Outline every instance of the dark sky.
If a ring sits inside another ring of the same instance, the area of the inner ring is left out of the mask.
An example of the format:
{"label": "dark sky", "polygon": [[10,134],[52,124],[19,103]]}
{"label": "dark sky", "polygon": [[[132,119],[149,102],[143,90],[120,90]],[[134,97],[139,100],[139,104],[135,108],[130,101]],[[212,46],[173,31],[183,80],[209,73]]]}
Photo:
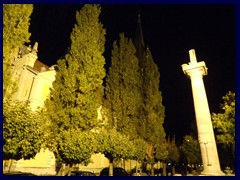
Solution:
{"label": "dark sky", "polygon": [[[110,64],[110,54],[114,40],[118,40],[120,32],[124,32],[127,37],[134,38],[137,25],[137,16],[139,9],[141,12],[141,18],[145,44],[148,45],[152,53],[153,57],[159,68],[160,76],[160,89],[162,93],[166,116],[164,126],[167,134],[176,135],[177,139],[190,132],[190,124],[195,121],[195,117],[193,103],[190,80],[183,74],[181,65],[189,62],[188,50],[195,49],[198,61],[205,61],[208,71],[208,75],[203,78],[211,112],[219,112],[219,105],[222,101],[222,97],[229,91],[235,92],[235,56],[236,52],[235,41],[236,37],[235,16],[235,6],[226,4],[202,5],[164,5],[156,4],[146,5],[102,5],[102,11],[100,20],[106,29],[106,52],[104,53],[107,64]],[[39,44],[39,60],[48,65],[54,65],[59,58],[64,56],[70,44],[70,34],[75,22],[75,11],[80,9],[82,5],[38,5],[34,7],[30,28],[32,45],[36,40]]]}

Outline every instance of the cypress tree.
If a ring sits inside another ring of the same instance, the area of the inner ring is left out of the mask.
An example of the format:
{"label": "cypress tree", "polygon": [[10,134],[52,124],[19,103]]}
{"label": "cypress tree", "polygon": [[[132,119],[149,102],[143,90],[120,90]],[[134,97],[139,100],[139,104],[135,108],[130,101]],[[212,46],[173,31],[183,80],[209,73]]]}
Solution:
{"label": "cypress tree", "polygon": [[108,111],[108,121],[110,126],[116,128],[120,132],[133,136],[137,136],[136,125],[139,119],[138,120],[139,109],[141,101],[140,86],[140,78],[138,60],[135,55],[136,50],[133,44],[131,39],[126,38],[122,32],[120,35],[119,45],[116,41],[113,43],[113,47],[111,61],[111,66],[109,69],[109,73],[106,80],[106,91],[105,89],[106,97],[106,104]]}
{"label": "cypress tree", "polygon": [[[102,104],[103,90],[103,79],[106,73],[104,68],[105,60],[103,56],[105,41],[105,30],[99,20],[99,16],[101,12],[101,5],[95,5],[87,4],[82,7],[82,9],[76,12],[76,23],[74,26],[70,36],[71,40],[71,44],[67,53],[64,58],[57,61],[56,74],[56,79],[51,90],[50,95],[46,102],[44,112],[49,120],[51,121],[49,140],[52,145],[51,148],[56,156],[57,162],[71,165],[75,164],[88,163],[91,156],[95,151],[97,144],[92,141],[94,137],[92,130],[100,126],[102,121],[98,117],[98,110]],[[84,138],[76,137],[78,136],[76,132],[83,132],[78,134],[80,135],[85,133],[88,137]],[[63,165],[62,167],[57,174],[66,173]],[[68,149],[64,148],[66,143],[69,145]],[[88,151],[89,145],[91,143],[91,151]],[[73,139],[70,138],[72,133]],[[86,141],[82,145],[82,141]],[[80,151],[83,153],[78,153]]]}
{"label": "cypress tree", "polygon": [[142,88],[141,95],[142,99],[141,110],[139,116],[140,116],[140,120],[136,126],[137,126],[139,136],[146,141],[148,145],[147,149],[145,162],[143,165],[144,168],[146,162],[151,164],[151,172],[153,175],[153,166],[156,160],[164,160],[168,156],[165,136],[166,136],[163,126],[165,115],[165,109],[162,103],[162,97],[161,92],[159,88],[160,78],[160,74],[157,65],[155,64],[150,51],[148,47],[143,58],[141,71],[142,83]]}
{"label": "cypress tree", "polygon": [[160,143],[165,142],[165,132],[163,126],[165,115],[165,109],[162,103],[162,96],[161,92],[159,88],[160,78],[160,74],[157,66],[154,62],[150,51],[148,47],[145,53],[145,57],[143,61],[144,65],[143,64],[142,83],[142,102],[141,121],[139,121],[139,134],[148,142],[152,144]]}
{"label": "cypress tree", "polygon": [[143,33],[141,22],[140,14],[138,14],[138,24],[136,32],[135,40],[134,44],[136,48],[136,55],[138,59],[140,68],[141,84],[141,102],[139,116],[139,120],[140,120],[136,126],[137,127],[139,136],[145,140],[148,144],[147,155],[147,159],[149,163],[154,163],[154,161],[160,158],[163,159],[167,154],[165,140],[165,132],[163,126],[165,110],[162,101],[162,97],[161,92],[159,88],[160,78],[160,73],[158,72],[158,68],[153,59],[149,48],[145,48]]}
{"label": "cypress tree", "polygon": [[101,7],[98,5],[92,5],[88,4],[83,6],[81,10],[76,12],[76,24],[75,24],[71,34],[71,45],[68,52],[63,59],[58,60],[56,78],[51,91],[51,97],[47,104],[47,109],[50,115],[52,122],[56,125],[57,129],[70,129],[78,128],[83,131],[85,130],[89,130],[95,127],[99,124],[97,110],[102,103],[103,89],[103,79],[105,76],[105,70],[104,68],[105,60],[103,56],[105,40],[105,29],[103,29],[103,25],[99,22],[99,16],[101,12]]}

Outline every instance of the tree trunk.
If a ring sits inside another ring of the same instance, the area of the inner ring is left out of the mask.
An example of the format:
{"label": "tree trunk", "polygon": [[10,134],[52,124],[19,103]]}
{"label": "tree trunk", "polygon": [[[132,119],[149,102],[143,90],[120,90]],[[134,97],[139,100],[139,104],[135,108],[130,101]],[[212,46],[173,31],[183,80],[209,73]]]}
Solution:
{"label": "tree trunk", "polygon": [[61,163],[61,165],[57,172],[56,176],[62,176],[62,172],[64,167],[64,164]]}
{"label": "tree trunk", "polygon": [[113,176],[113,158],[110,158],[109,169],[109,176]]}
{"label": "tree trunk", "polygon": [[66,169],[65,170],[65,175],[70,176],[71,174],[72,168],[73,170],[73,165],[68,165]]}
{"label": "tree trunk", "polygon": [[138,171],[138,162],[137,164],[138,161],[136,159],[136,166],[135,171],[136,175]]}
{"label": "tree trunk", "polygon": [[151,176],[154,176],[154,164],[151,164]]}
{"label": "tree trunk", "polygon": [[12,171],[13,170],[12,167],[14,163],[15,160],[11,159],[9,161],[9,165],[8,172]]}
{"label": "tree trunk", "polygon": [[172,176],[176,175],[175,174],[175,165],[176,164],[172,163]]}
{"label": "tree trunk", "polygon": [[163,176],[166,176],[166,164],[167,163],[163,162],[163,169],[162,167],[163,172]]}
{"label": "tree trunk", "polygon": [[69,165],[66,166],[66,165],[62,163],[60,168],[59,171],[58,171],[56,176],[61,176],[70,175],[72,168],[72,164],[71,166]]}

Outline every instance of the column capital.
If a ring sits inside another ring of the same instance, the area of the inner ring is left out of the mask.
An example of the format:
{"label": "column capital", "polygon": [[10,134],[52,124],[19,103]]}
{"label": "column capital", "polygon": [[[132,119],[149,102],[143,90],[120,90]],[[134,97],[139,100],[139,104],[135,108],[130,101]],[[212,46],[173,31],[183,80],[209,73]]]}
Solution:
{"label": "column capital", "polygon": [[207,75],[207,68],[204,61],[198,62],[197,63],[196,53],[195,55],[195,51],[196,50],[192,49],[190,51],[189,49],[190,62],[187,64],[182,64],[182,69],[184,73],[185,74],[189,76],[194,76],[198,75],[197,76],[201,75],[202,76]]}
{"label": "column capital", "polygon": [[203,75],[201,76],[207,75],[207,68],[204,61],[203,61],[196,63],[192,64],[192,63],[187,64],[183,64],[182,67],[182,69],[185,75],[191,76],[198,75]]}

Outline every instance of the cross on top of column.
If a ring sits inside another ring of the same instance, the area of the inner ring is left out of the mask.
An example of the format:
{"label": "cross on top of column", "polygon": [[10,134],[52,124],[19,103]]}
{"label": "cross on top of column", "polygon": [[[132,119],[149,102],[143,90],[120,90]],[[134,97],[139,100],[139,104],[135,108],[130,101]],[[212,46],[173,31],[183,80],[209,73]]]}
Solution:
{"label": "cross on top of column", "polygon": [[190,62],[193,63],[197,63],[197,61],[195,51],[196,50],[193,49],[189,50]]}
{"label": "cross on top of column", "polygon": [[195,51],[196,50],[192,49],[190,51],[189,49],[190,62],[187,64],[182,64],[182,69],[184,73],[185,74],[189,76],[192,76],[189,74],[195,74],[199,72],[201,72],[202,75],[207,75],[207,68],[204,61],[197,62],[196,53],[195,55]]}

